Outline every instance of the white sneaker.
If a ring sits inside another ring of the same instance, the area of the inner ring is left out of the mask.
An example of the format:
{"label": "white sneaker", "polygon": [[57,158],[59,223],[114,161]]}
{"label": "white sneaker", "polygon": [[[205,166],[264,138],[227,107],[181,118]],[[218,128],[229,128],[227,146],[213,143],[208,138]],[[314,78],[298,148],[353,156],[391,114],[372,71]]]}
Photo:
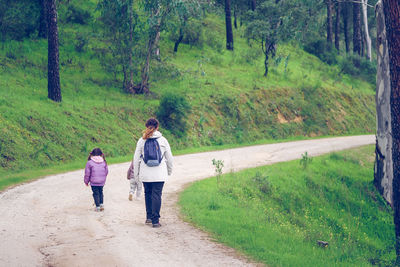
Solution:
{"label": "white sneaker", "polygon": [[133,194],[131,193],[129,193],[129,198],[128,196],[129,201],[132,201],[133,197]]}
{"label": "white sneaker", "polygon": [[95,210],[93,211],[100,212],[100,207],[95,207]]}

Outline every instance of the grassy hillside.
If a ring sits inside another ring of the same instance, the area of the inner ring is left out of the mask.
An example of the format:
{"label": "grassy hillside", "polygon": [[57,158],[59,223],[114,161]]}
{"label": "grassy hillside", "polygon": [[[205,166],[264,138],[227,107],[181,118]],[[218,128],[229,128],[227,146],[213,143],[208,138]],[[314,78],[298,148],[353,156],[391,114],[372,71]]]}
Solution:
{"label": "grassy hillside", "polygon": [[[247,170],[222,176],[218,185],[216,177],[194,183],[181,194],[179,202],[186,219],[203,229],[210,232],[218,240],[245,253],[255,259],[263,262],[269,266],[394,266],[395,254],[395,241],[392,211],[373,185],[373,145],[315,158],[308,160],[307,168],[302,168],[299,160]],[[328,246],[324,248],[318,245],[317,240],[328,242]]]}
{"label": "grassy hillside", "polygon": [[[105,46],[101,33],[101,28],[96,22],[96,0],[82,2],[71,0],[70,2],[91,12],[92,18],[87,26],[62,22],[66,8],[60,7],[60,69],[63,103],[54,103],[47,99],[47,42],[43,40],[6,41],[0,45],[0,176],[12,179],[18,172],[84,160],[90,150],[96,146],[101,147],[108,157],[121,157],[132,154],[136,140],[141,134],[145,120],[156,113],[160,98],[166,92],[174,92],[185,96],[193,108],[188,118],[188,134],[182,138],[176,138],[166,130],[162,129],[174,149],[253,142],[258,140],[310,136],[372,133],[375,127],[374,87],[367,82],[342,74],[338,68],[324,64],[317,58],[305,52],[297,44],[287,44],[278,46],[277,57],[271,61],[269,78],[263,78],[263,60],[260,48],[255,45],[249,47],[242,35],[243,28],[235,31],[235,52],[224,51],[224,24],[220,17],[211,14],[201,22],[205,29],[201,42],[196,46],[181,44],[177,54],[172,53],[174,43],[168,39],[169,33],[162,33],[161,48],[162,63],[155,61],[152,68],[151,89],[154,94],[149,96],[127,95],[121,89],[121,76],[114,79],[113,74],[101,67],[99,48]],[[88,42],[83,52],[78,52],[76,48],[79,35],[88,36]]]}

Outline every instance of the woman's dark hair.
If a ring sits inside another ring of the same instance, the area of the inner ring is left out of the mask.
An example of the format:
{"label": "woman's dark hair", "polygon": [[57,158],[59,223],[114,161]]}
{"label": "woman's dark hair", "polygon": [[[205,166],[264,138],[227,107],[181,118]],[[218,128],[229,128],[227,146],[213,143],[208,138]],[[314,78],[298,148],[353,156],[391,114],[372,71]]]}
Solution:
{"label": "woman's dark hair", "polygon": [[143,133],[143,134],[142,138],[146,140],[146,139],[150,138],[153,134],[158,128],[159,124],[159,122],[158,120],[154,118],[151,118],[147,120],[145,124],[146,128],[146,129]]}
{"label": "woman's dark hair", "polygon": [[105,156],[101,150],[100,148],[94,148],[90,153],[88,159],[89,160],[90,160],[92,156],[101,156],[104,160],[106,162]]}

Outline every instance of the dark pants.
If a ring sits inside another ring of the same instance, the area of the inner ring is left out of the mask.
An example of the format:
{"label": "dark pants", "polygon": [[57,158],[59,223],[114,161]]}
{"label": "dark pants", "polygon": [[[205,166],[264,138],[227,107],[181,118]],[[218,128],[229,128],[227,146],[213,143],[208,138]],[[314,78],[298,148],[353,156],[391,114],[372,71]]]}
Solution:
{"label": "dark pants", "polygon": [[164,183],[165,182],[143,182],[145,194],[146,215],[146,219],[151,219],[153,224],[155,224],[159,223],[160,214],[161,202],[162,191]]}
{"label": "dark pants", "polygon": [[99,207],[101,203],[102,205],[103,203],[103,186],[91,186],[93,194],[93,196],[96,207]]}

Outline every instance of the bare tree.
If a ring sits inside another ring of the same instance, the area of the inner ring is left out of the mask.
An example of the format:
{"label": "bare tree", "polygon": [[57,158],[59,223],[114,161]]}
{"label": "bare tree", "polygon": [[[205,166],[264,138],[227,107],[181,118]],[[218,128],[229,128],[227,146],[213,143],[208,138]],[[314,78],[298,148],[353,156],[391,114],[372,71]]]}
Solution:
{"label": "bare tree", "polygon": [[59,49],[58,34],[57,17],[56,0],[47,0],[47,8],[48,40],[48,98],[49,98],[56,102],[61,102],[62,100],[60,84],[59,69]]}

